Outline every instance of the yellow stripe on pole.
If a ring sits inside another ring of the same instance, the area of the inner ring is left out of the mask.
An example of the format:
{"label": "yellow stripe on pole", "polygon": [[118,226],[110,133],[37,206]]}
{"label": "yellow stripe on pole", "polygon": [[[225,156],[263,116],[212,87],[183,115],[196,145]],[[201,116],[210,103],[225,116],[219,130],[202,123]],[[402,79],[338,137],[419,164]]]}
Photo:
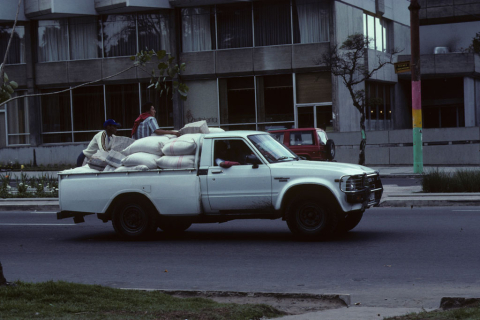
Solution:
{"label": "yellow stripe on pole", "polygon": [[413,128],[422,128],[422,113],[421,109],[414,109],[412,110],[413,120]]}

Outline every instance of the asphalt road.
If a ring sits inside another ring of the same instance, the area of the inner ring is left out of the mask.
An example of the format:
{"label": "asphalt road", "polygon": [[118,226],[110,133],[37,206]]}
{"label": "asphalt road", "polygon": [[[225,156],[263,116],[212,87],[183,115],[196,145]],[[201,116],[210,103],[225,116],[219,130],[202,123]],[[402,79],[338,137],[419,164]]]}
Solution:
{"label": "asphalt road", "polygon": [[33,282],[60,280],[125,288],[139,288],[281,292],[336,293],[351,294],[352,302],[368,306],[437,308],[442,296],[480,296],[480,207],[437,208],[375,208],[367,210],[359,226],[345,236],[324,242],[304,242],[295,240],[283,221],[256,220],[234,221],[222,224],[194,225],[182,235],[168,236],[159,231],[153,240],[145,242],[124,242],[117,238],[110,223],[104,224],[94,216],[88,216],[85,223],[74,225],[72,219],[56,220],[54,213],[0,212],[0,258],[7,281],[19,280]]}

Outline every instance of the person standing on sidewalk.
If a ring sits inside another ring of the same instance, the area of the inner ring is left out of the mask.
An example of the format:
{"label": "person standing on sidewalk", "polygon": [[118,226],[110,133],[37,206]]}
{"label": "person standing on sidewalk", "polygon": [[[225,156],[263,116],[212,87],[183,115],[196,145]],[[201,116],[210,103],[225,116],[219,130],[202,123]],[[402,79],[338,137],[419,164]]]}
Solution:
{"label": "person standing on sidewalk", "polygon": [[113,137],[114,137],[118,127],[120,127],[120,124],[111,119],[106,120],[102,126],[106,129],[97,133],[93,138],[86,149],[81,152],[77,159],[77,167],[81,167],[86,157],[89,159],[99,150],[109,151],[113,142]]}
{"label": "person standing on sidewalk", "polygon": [[158,135],[169,134],[180,136],[179,132],[160,129],[157,121],[155,117],[156,111],[153,102],[145,102],[142,106],[142,112],[136,120],[135,120],[131,135],[132,138],[137,140],[146,137],[150,136],[154,133]]}

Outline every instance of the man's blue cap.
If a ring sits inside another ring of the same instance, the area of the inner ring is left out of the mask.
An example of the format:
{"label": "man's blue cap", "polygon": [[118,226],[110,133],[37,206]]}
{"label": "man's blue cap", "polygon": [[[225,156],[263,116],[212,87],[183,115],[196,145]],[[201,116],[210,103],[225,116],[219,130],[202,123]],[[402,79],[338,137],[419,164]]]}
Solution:
{"label": "man's blue cap", "polygon": [[109,119],[105,121],[103,125],[105,129],[108,125],[111,125],[119,127],[122,126],[118,123],[114,121],[116,120],[110,119]]}

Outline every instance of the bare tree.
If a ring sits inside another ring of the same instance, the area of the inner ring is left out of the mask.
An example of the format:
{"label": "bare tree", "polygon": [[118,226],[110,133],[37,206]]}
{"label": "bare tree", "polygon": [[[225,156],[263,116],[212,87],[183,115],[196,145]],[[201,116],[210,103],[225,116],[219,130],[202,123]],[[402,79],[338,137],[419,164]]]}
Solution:
{"label": "bare tree", "polygon": [[0,66],[0,102],[6,101],[11,98],[11,95],[18,86],[18,84],[14,81],[10,81],[4,69],[6,64],[9,50],[15,32],[15,28],[18,20],[18,16],[20,11],[21,5],[22,0],[19,0],[18,3],[16,15],[15,19],[7,46],[4,57],[3,61]]}
{"label": "bare tree", "polygon": [[373,40],[360,33],[356,33],[347,37],[347,38],[340,46],[336,45],[331,48],[328,54],[323,54],[319,62],[326,65],[331,73],[340,78],[350,94],[354,106],[360,114],[361,141],[360,146],[360,150],[358,163],[364,166],[365,162],[366,132],[365,124],[366,116],[366,109],[367,103],[377,104],[382,102],[374,100],[366,101],[365,96],[365,90],[360,90],[356,89],[357,85],[371,78],[379,70],[388,64],[393,64],[393,56],[402,50],[395,49],[389,53],[381,53],[377,54],[377,63],[373,68],[369,68],[368,63],[368,49],[369,45]]}

